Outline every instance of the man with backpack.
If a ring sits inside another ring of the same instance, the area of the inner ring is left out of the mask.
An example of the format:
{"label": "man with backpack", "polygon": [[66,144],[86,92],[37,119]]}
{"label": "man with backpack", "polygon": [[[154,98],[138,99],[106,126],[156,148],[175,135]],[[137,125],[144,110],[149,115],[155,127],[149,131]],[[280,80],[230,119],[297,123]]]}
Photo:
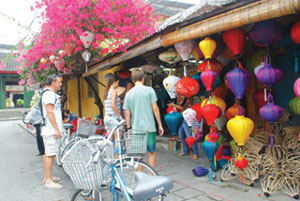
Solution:
{"label": "man with backpack", "polygon": [[47,80],[48,88],[43,91],[41,101],[42,99],[42,108],[41,113],[42,111],[43,120],[45,125],[42,126],[41,135],[42,135],[45,147],[44,162],[44,180],[46,189],[61,189],[63,185],[56,183],[61,179],[56,177],[52,177],[52,171],[53,161],[58,152],[59,142],[60,137],[61,139],[61,133],[63,130],[63,122],[62,118],[61,105],[59,97],[56,93],[60,89],[62,84],[61,77],[54,75],[50,75]]}

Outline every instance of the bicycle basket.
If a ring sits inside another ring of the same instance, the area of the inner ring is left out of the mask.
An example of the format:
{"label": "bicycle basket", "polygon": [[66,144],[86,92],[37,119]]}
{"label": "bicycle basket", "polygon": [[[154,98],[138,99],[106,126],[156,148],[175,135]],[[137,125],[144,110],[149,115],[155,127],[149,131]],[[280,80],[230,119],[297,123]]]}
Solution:
{"label": "bicycle basket", "polygon": [[97,126],[98,125],[96,125],[90,121],[82,119],[81,119],[79,120],[78,121],[78,128],[77,126],[78,135],[85,137],[92,136],[90,135],[94,135],[96,134]]}
{"label": "bicycle basket", "polygon": [[148,132],[144,130],[138,130],[132,129],[127,132],[125,132],[125,142],[126,152],[128,155],[137,154],[145,154],[147,151],[147,146]]}
{"label": "bicycle basket", "polygon": [[77,189],[97,189],[101,187],[101,185],[105,180],[109,174],[111,157],[113,159],[113,146],[111,142],[104,139],[100,140],[100,144],[104,146],[100,146],[101,154],[98,161],[96,162],[93,161],[93,157],[99,148],[96,145],[96,143],[92,143],[85,139],[77,142],[65,155],[62,159],[62,164],[64,169],[71,179]]}

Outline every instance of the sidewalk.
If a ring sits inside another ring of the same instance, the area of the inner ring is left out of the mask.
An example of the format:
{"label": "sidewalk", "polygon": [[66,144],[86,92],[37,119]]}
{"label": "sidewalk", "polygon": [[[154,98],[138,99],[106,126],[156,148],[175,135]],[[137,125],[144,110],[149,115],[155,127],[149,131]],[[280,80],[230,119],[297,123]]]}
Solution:
{"label": "sidewalk", "polygon": [[30,111],[30,109],[26,108],[9,108],[5,109],[0,109],[0,121],[17,120],[21,120],[22,118],[23,111]]}
{"label": "sidewalk", "polygon": [[[280,192],[280,191],[273,194],[268,198],[264,196],[261,187],[260,181],[254,184],[254,187],[250,187],[242,184],[239,182],[239,178],[228,182],[221,182],[220,179],[221,170],[218,170],[215,174],[217,179],[211,183],[208,182],[208,176],[200,177],[195,177],[192,173],[192,169],[197,166],[209,167],[208,161],[199,143],[198,145],[200,154],[199,160],[191,160],[191,156],[189,155],[182,157],[177,156],[180,152],[175,153],[167,150],[168,146],[168,140],[164,137],[158,137],[157,152],[156,169],[159,174],[172,178],[174,183],[174,187],[168,195],[166,201],[267,201],[292,201],[294,199]],[[21,120],[18,125],[27,131],[29,133],[34,136],[32,127],[28,130]]]}

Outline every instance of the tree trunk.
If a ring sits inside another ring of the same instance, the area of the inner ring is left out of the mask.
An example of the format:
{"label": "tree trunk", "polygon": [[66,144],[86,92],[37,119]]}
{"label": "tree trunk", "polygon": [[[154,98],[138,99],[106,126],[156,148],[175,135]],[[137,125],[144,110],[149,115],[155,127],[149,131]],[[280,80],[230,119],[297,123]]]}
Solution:
{"label": "tree trunk", "polygon": [[90,88],[91,86],[91,88],[93,91],[94,96],[95,100],[95,102],[94,102],[97,106],[99,110],[99,116],[102,120],[103,118],[103,105],[99,96],[98,92],[95,88],[93,84],[93,82],[91,78],[89,77],[84,77],[84,79],[87,83]]}

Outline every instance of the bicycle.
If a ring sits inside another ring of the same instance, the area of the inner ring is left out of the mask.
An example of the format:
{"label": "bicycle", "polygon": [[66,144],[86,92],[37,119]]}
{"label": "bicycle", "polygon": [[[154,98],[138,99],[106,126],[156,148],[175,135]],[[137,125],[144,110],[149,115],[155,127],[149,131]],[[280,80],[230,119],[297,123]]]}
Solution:
{"label": "bicycle", "polygon": [[[173,186],[172,182],[168,177],[151,176],[141,172],[135,172],[136,181],[135,186],[128,186],[128,179],[125,179],[126,172],[126,168],[131,161],[133,165],[137,158],[124,156],[121,148],[122,146],[121,135],[119,135],[120,127],[124,125],[125,121],[123,120],[109,132],[107,139],[103,137],[98,137],[98,143],[88,143],[88,139],[77,142],[70,150],[63,159],[63,166],[65,166],[75,186],[78,190],[74,193],[71,200],[118,200],[121,198],[127,201],[132,199],[137,200],[142,200],[156,197],[162,200],[166,192],[170,190]],[[83,174],[78,176],[78,171],[79,163],[87,160],[79,161],[75,162],[74,160],[78,154],[82,156],[86,149],[77,149],[84,147],[83,144],[93,148],[87,149],[91,152],[86,155],[90,155],[87,165],[86,164],[87,169],[81,169]],[[109,140],[112,136],[116,129],[118,133],[119,160],[115,160],[113,152],[113,143]],[[155,175],[157,174],[150,166],[143,162],[139,161],[133,166],[143,165],[144,169],[147,169],[147,173],[151,172],[151,174]],[[70,168],[72,163],[76,164],[75,169]],[[108,177],[108,169],[111,173],[111,177]],[[73,154],[76,152],[77,150],[77,154]]]}

